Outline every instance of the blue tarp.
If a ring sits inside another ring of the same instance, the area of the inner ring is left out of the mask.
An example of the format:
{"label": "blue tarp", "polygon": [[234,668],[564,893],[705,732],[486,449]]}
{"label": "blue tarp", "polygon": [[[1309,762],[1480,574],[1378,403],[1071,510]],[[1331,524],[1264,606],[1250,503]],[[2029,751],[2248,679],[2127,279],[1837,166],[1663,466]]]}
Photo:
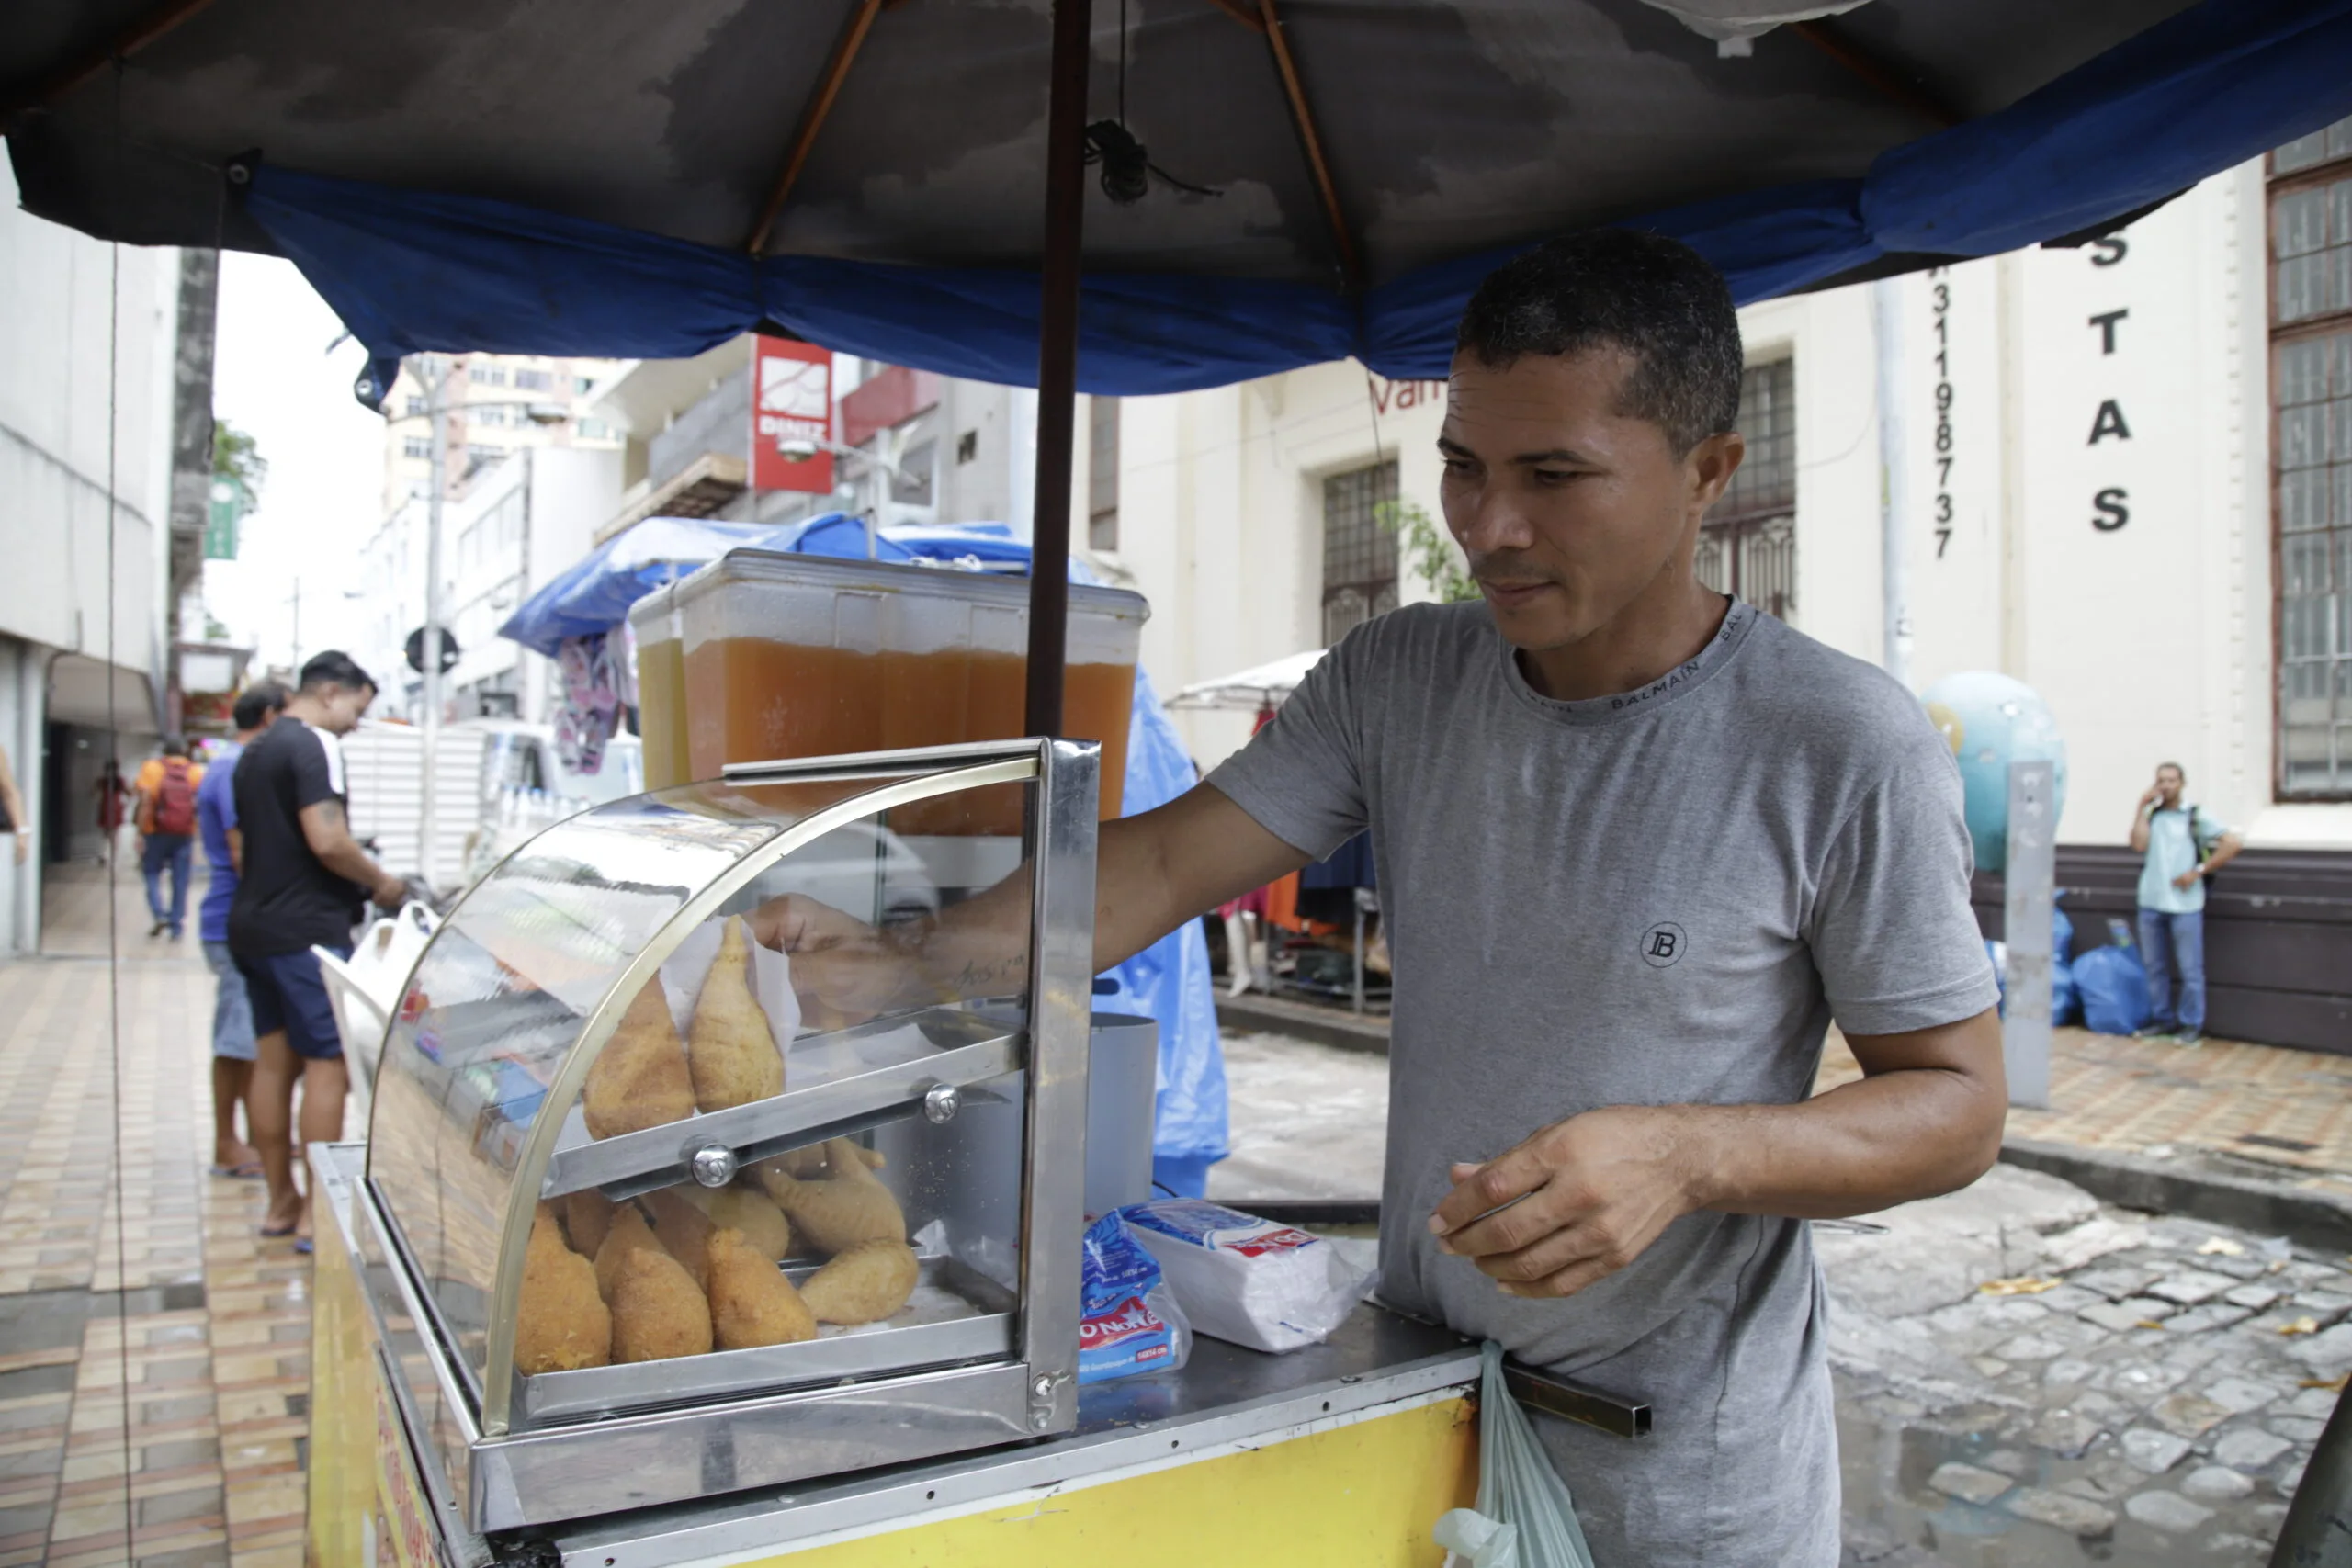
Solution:
{"label": "blue tarp", "polygon": [[[643,520],[606,541],[534,593],[499,629],[499,635],[553,659],[564,638],[608,633],[625,622],[630,605],[654,590],[738,547],[750,547],[862,557],[867,552],[864,523],[833,512],[790,525],[726,523],[697,519],[656,517]],[[879,558],[904,561],[912,552],[884,540],[876,544]]]}
{"label": "blue tarp", "polygon": [[[910,266],[802,256],[758,258],[511,204],[319,176],[263,164],[245,189],[248,209],[368,346],[379,395],[401,355],[428,349],[654,357],[689,357],[768,321],[839,351],[986,381],[1034,384],[1039,302],[1036,274],[1027,270]],[[1784,186],[1627,220],[1688,240],[1725,273],[1743,303],[1801,288],[1889,256],[1991,254],[2109,221],[2352,112],[2352,0],[2203,0],[1999,111],[1886,151],[1863,177]],[[1086,391],[1135,396],[1192,389],[1350,356],[1396,378],[1443,377],[1460,310],[1476,282],[1518,247],[1453,258],[1374,288],[1359,300],[1307,285],[1209,276],[1095,274],[1085,280],[1079,384]]]}
{"label": "blue tarp", "polygon": [[[650,518],[616,536],[533,596],[500,632],[551,656],[561,637],[611,632],[638,599],[734,547],[756,547],[854,558],[867,556],[864,523],[839,513],[781,527]],[[1097,1010],[1151,1016],[1160,1030],[1153,1150],[1161,1167],[1199,1172],[1227,1154],[1227,1090],[1206,943],[1198,921],[1191,921],[1109,972],[1116,988],[1094,999]],[[1131,816],[1171,801],[1197,782],[1194,765],[1144,671],[1138,668],[1122,801]],[[876,543],[881,559],[982,560],[1027,571],[1031,550],[1002,524],[888,528]],[[1071,562],[1072,581],[1094,581],[1083,562]]]}

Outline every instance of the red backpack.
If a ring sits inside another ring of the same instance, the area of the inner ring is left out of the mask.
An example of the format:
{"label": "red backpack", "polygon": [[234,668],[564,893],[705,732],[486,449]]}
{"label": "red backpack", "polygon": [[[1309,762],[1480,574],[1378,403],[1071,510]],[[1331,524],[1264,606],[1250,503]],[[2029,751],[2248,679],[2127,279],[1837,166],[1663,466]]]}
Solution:
{"label": "red backpack", "polygon": [[163,779],[158,788],[153,811],[153,832],[164,834],[187,834],[194,831],[197,820],[196,792],[190,780],[191,767],[185,759],[165,759]]}

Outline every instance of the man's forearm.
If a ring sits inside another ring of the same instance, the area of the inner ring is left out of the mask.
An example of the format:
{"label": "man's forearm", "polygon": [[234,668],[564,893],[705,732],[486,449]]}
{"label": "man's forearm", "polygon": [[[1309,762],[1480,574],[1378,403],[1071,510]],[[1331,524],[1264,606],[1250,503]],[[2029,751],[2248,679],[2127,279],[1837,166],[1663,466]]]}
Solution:
{"label": "man's forearm", "polygon": [[345,835],[339,840],[314,852],[322,865],[331,871],[374,892],[391,879],[354,840]]}
{"label": "man's forearm", "polygon": [[1684,1119],[1696,1206],[1727,1213],[1829,1218],[1866,1213],[1955,1190],[1980,1177],[1997,1156],[2004,1107],[1994,1089],[1962,1072],[1926,1067],[1883,1073],[1797,1104],[1674,1108]]}

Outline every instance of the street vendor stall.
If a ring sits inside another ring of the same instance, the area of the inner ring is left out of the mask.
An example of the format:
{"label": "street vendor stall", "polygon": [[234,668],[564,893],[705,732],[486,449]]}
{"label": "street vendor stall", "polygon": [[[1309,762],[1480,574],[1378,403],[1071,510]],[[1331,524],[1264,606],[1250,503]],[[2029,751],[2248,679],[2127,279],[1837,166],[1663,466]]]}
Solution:
{"label": "street vendor stall", "polygon": [[[1722,270],[1741,300],[2107,232],[2199,179],[2352,113],[2352,0],[2135,0],[2060,8],[2021,0],[1477,0],[1337,6],[1312,0],[1148,0],[1098,32],[1090,1],[540,6],[497,0],[422,19],[398,8],[30,0],[0,37],[0,119],[28,209],[107,239],[267,251],[292,258],[372,354],[361,397],[380,402],[401,355],[429,350],[689,356],[747,330],[1040,391],[1020,741],[814,761],[723,755],[741,770],[603,807],[541,834],[469,895],[434,937],[391,1021],[368,1144],[311,1150],[322,1198],[311,1530],[320,1562],[681,1562],[1435,1563],[1434,1516],[1469,1495],[1473,1347],[1366,1304],[1324,1343],[1280,1358],[1205,1340],[1181,1371],[1079,1388],[1078,1246],[1096,1156],[1130,1147],[1088,1013],[1099,752],[1063,737],[1076,624],[1067,573],[1076,393],[1170,393],[1349,356],[1388,377],[1445,376],[1462,303],[1491,267],[1557,233],[1623,222],[1683,238]],[[1032,889],[1032,962],[999,996],[861,1021],[794,1016],[791,988],[732,925],[783,894],[957,899],[1010,874]],[[859,1257],[857,1303],[836,1272],[859,1246],[802,1217],[773,1258],[738,1270],[759,1203],[839,1183],[891,1216]],[[716,983],[759,1092],[720,1103],[673,1081]],[[1553,1405],[1638,1434],[1639,1410],[1569,1393]],[[718,1295],[774,1338],[720,1345]],[[610,1260],[614,1302],[595,1279],[618,1227],[651,1235]]]}
{"label": "street vendor stall", "polygon": [[[1098,749],[1085,743],[1012,741],[729,771],[726,779],[616,803],[552,828],[481,884],[446,921],[410,979],[385,1043],[368,1142],[311,1151],[322,1217],[311,1456],[312,1544],[321,1562],[471,1562],[537,1551],[614,1568],[802,1552],[808,1562],[1095,1562],[1111,1540],[1136,1563],[1190,1562],[1221,1540],[1238,1561],[1417,1562],[1438,1515],[1468,1498],[1475,1476],[1464,1390],[1478,1361],[1458,1337],[1365,1306],[1328,1342],[1283,1359],[1206,1340],[1180,1372],[1078,1388],[1080,1235],[1086,1216],[1149,1196],[1150,1025],[1088,1011]],[[803,1016],[782,956],[745,938],[765,908],[794,894],[866,914],[962,900],[1010,874],[1021,882],[1037,964],[1008,994],[908,1010],[854,1023]]]}

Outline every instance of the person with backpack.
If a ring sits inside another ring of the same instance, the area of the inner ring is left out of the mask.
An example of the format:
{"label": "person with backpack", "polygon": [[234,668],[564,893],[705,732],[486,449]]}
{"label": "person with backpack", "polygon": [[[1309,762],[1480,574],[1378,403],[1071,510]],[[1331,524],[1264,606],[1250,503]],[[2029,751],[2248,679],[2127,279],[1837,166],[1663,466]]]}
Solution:
{"label": "person with backpack", "polygon": [[[2185,797],[2185,772],[2176,761],[2159,764],[2153,785],[2140,798],[2131,836],[2132,848],[2145,856],[2137,891],[2139,943],[2149,987],[2150,1022],[2135,1032],[2135,1037],[2167,1037],[2185,1046],[2201,1042],[2206,1010],[2202,931],[2207,879],[2240,852],[2244,844],[2234,832],[2203,814]],[[2177,964],[2181,980],[2177,1009],[2173,994],[2172,971]]]}
{"label": "person with backpack", "polygon": [[[140,834],[141,870],[153,921],[150,938],[166,933],[175,941],[183,936],[194,838],[197,828],[197,795],[205,769],[191,760],[186,739],[174,735],[164,741],[163,754],[143,763],[133,784],[134,814]],[[163,878],[168,869],[172,895],[167,907],[162,894]]]}

